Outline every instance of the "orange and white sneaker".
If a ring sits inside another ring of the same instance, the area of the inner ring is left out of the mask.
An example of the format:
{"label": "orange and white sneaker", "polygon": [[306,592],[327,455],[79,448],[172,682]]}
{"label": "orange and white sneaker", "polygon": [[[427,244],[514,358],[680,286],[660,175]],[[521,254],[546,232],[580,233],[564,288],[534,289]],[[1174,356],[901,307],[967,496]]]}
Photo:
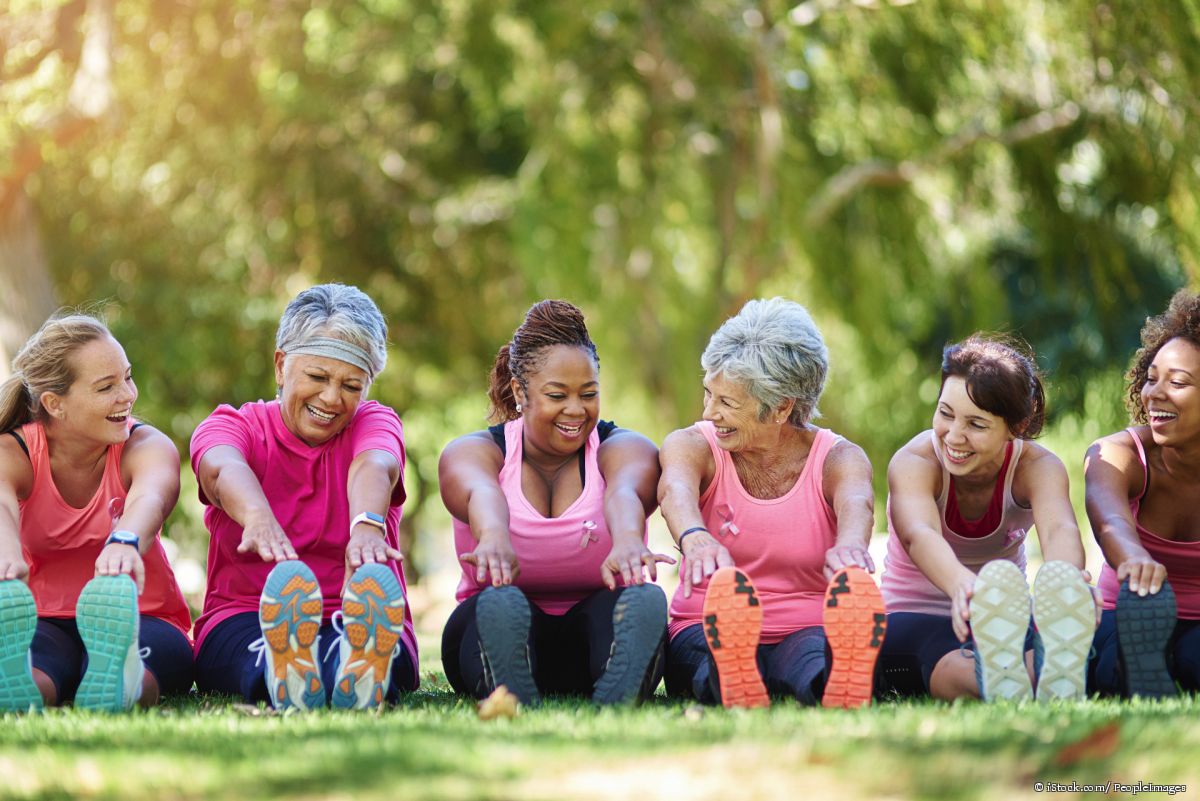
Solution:
{"label": "orange and white sneaker", "polygon": [[405,598],[395,574],[384,564],[368,563],[358,568],[352,576],[343,596],[341,640],[339,650],[339,661],[331,702],[332,707],[347,709],[368,709],[380,706],[383,702],[390,679],[393,660],[400,649],[399,643],[405,620]]}
{"label": "orange and white sneaker", "polygon": [[710,578],[703,605],[703,631],[717,669],[721,702],[727,708],[742,707],[770,707],[770,701],[758,669],[757,654],[763,619],[763,609],[753,584],[745,573],[735,568],[725,567],[716,571]]}
{"label": "orange and white sneaker", "polygon": [[272,706],[278,709],[295,708],[306,710],[323,707],[326,699],[317,654],[323,607],[321,588],[312,571],[301,562],[292,560],[278,563],[268,576],[260,601],[259,620],[263,638],[250,646],[266,658],[265,677]]}
{"label": "orange and white sneaker", "polygon": [[822,701],[823,707],[856,708],[869,703],[873,693],[875,665],[884,640],[887,619],[882,595],[871,576],[860,567],[847,567],[836,572],[827,587],[823,612],[823,627],[832,656],[832,662]]}

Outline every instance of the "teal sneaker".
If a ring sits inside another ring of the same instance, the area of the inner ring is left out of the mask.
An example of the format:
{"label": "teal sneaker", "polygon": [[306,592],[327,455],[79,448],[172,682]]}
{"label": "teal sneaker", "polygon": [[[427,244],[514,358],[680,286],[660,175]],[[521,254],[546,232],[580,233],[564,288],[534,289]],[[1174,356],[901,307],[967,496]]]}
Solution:
{"label": "teal sneaker", "polygon": [[141,696],[144,668],[139,648],[140,620],[136,585],[128,575],[98,576],[87,583],[79,596],[76,617],[79,633],[87,651],[88,665],[75,697],[75,708],[113,712],[124,711],[131,708]]}
{"label": "teal sneaker", "polygon": [[342,625],[338,668],[331,700],[332,707],[347,709],[368,709],[381,706],[390,680],[393,661],[400,649],[399,642],[405,619],[405,600],[399,582],[393,572],[383,564],[369,563],[357,568],[344,592],[341,619]]}
{"label": "teal sneaker", "polygon": [[43,709],[43,698],[32,678],[30,647],[36,628],[37,619],[35,602],[31,592],[24,582],[17,580],[0,581],[0,711],[30,711]]}
{"label": "teal sneaker", "polygon": [[318,659],[319,635],[323,612],[323,598],[320,585],[312,571],[300,561],[291,560],[278,563],[268,576],[260,599],[259,622],[264,637],[250,647],[266,657],[265,678],[272,705],[278,709],[295,708],[305,711],[323,707],[326,700]]}

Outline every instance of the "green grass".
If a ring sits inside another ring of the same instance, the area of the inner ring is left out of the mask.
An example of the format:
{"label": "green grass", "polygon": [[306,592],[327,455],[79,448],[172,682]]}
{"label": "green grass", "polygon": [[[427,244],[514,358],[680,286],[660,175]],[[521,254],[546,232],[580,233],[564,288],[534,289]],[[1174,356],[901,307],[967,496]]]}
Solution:
{"label": "green grass", "polygon": [[1200,794],[1200,702],[1190,697],[1164,702],[1092,702],[1048,705],[893,703],[850,712],[804,709],[786,702],[764,712],[702,709],[659,699],[637,709],[599,710],[582,701],[551,701],[512,720],[480,721],[473,706],[437,683],[380,714],[324,713],[282,716],[236,706],[221,699],[191,700],[148,712],[113,717],[68,710],[0,718],[0,798],[7,799],[342,799],[638,799],[864,798],[991,799],[1034,796],[1033,782],[1144,782],[1188,784],[1188,797]]}

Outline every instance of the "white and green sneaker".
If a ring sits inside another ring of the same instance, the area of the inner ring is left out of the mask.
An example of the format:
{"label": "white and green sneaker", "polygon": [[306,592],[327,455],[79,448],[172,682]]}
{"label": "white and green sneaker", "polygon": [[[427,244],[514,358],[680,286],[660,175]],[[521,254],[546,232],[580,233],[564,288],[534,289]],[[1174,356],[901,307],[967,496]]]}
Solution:
{"label": "white and green sneaker", "polygon": [[141,696],[145,668],[139,648],[140,621],[136,585],[128,575],[98,576],[87,583],[81,593],[77,605],[76,622],[87,652],[88,666],[75,697],[75,707],[83,709],[114,712],[129,710]]}

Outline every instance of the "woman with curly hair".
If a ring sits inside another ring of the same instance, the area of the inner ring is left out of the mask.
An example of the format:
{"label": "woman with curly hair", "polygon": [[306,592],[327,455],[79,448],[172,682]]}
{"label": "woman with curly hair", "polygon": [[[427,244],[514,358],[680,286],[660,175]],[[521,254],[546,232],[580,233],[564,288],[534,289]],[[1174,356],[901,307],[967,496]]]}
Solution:
{"label": "woman with curly hair", "polygon": [[1183,289],[1173,297],[1165,314],[1148,319],[1141,332],[1142,344],[1127,375],[1127,403],[1134,425],[1096,441],[1087,452],[1085,468],[1087,514],[1106,560],[1099,582],[1105,600],[1102,621],[1096,634],[1091,672],[1092,689],[1103,693],[1155,697],[1175,695],[1177,682],[1190,691],[1200,689],[1200,295]]}

